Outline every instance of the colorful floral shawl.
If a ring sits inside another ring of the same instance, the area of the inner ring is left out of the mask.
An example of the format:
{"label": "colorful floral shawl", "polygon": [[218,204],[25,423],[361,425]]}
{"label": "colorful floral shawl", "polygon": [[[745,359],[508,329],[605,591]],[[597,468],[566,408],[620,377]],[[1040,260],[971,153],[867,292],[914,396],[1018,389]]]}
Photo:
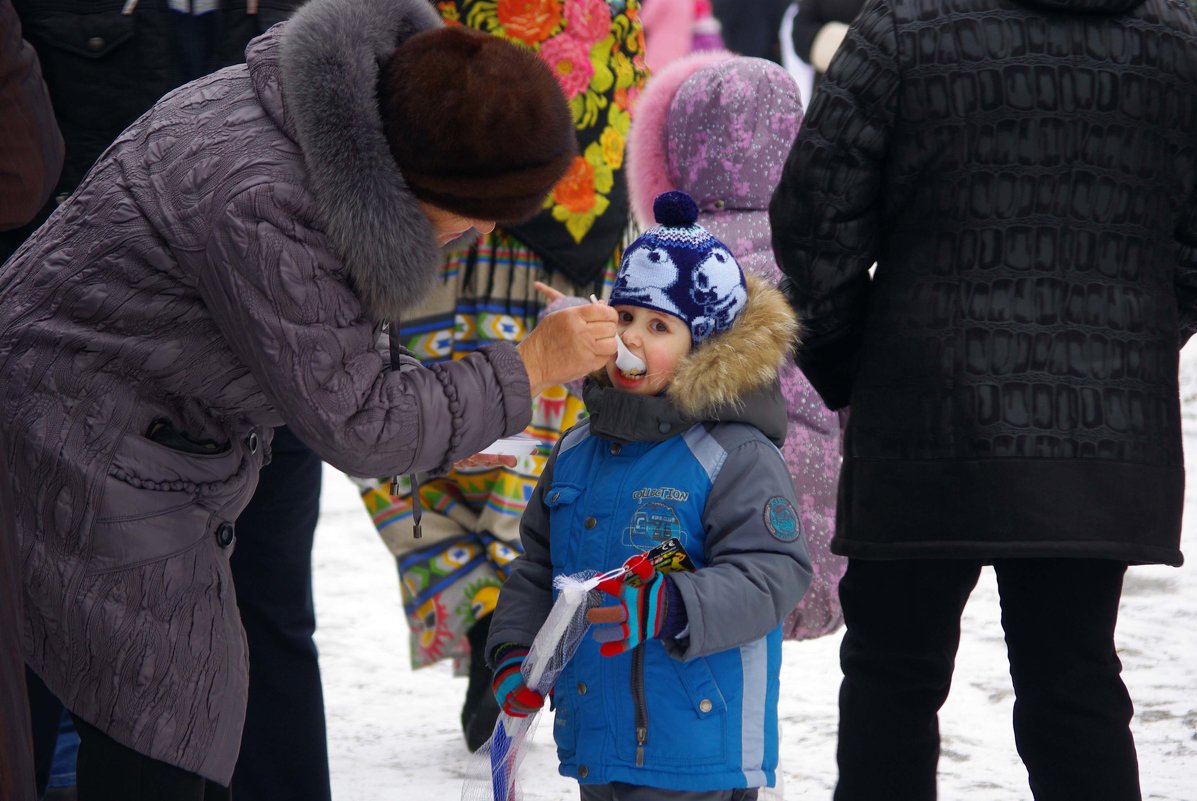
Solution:
{"label": "colorful floral shawl", "polygon": [[639,0],[446,0],[434,3],[448,24],[461,24],[496,35],[537,52],[551,67],[569,101],[581,153],[547,199],[544,211],[529,223],[508,229],[538,255],[550,271],[561,271],[577,285],[594,282],[607,259],[624,235],[628,218],[627,190],[624,175],[624,142],[629,130],[632,107],[647,77],[644,56],[644,40],[639,15]]}

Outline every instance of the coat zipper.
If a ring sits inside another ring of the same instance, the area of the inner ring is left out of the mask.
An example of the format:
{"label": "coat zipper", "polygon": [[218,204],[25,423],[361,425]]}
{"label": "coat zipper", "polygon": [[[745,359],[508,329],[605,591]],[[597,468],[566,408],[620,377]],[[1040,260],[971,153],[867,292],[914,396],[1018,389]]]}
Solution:
{"label": "coat zipper", "polygon": [[636,751],[636,767],[644,767],[644,748],[648,738],[648,724],[647,708],[644,691],[644,643],[633,649],[631,673],[631,686],[635,710],[635,730],[637,746]]}

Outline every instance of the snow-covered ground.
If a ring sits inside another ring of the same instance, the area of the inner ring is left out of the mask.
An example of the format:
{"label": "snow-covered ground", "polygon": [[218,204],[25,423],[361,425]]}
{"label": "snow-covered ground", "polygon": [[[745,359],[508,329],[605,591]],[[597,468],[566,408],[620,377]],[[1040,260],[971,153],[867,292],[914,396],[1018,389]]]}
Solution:
{"label": "snow-covered ground", "polygon": [[[447,663],[414,672],[409,667],[406,626],[400,603],[396,569],[348,480],[327,467],[314,559],[318,641],[324,675],[334,796],[339,801],[418,801],[459,798],[468,759],[458,723],[466,679],[453,676]],[[1138,746],[1144,798],[1159,801],[1197,800],[1197,570],[1137,566],[1128,572],[1118,630],[1118,644],[1126,681],[1135,703],[1134,734]],[[993,573],[986,571],[966,610],[954,686],[941,716],[940,797],[948,801],[1022,801],[1029,798],[1024,771],[1015,751],[1010,723],[1013,704]],[[838,634],[815,641],[785,644],[781,702],[784,797],[789,801],[829,799],[835,778],[836,699],[839,681]],[[524,788],[528,801],[577,798],[576,784],[558,775],[549,725],[541,724],[526,761]],[[1197,462],[1197,349],[1190,345],[1183,355],[1187,463],[1193,476]],[[1197,558],[1197,482],[1189,484],[1183,543],[1190,559]]]}

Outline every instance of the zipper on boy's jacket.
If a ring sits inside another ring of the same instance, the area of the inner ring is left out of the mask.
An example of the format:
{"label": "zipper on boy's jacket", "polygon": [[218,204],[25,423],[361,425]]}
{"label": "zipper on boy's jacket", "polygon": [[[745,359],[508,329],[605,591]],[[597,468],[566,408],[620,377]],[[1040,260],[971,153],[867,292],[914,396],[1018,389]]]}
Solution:
{"label": "zipper on boy's jacket", "polygon": [[635,712],[635,729],[637,746],[636,751],[636,767],[644,767],[644,748],[648,738],[647,709],[644,691],[644,643],[634,648],[632,656],[631,683]]}

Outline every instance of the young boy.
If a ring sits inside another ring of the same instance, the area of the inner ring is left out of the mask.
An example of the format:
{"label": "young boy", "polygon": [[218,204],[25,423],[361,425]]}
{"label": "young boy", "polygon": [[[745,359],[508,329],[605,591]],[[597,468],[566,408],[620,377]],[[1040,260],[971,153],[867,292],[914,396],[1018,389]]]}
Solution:
{"label": "young boy", "polygon": [[808,588],[811,572],[790,476],[778,451],[788,418],[777,384],[777,368],[793,346],[797,325],[784,297],[764,281],[746,277],[726,247],[695,223],[697,208],[685,193],[669,192],[657,198],[653,211],[658,222],[627,248],[610,301],[619,313],[618,329],[626,346],[644,365],[622,369],[613,361],[589,380],[583,391],[590,417],[563,437],[541,476],[520,525],[525,554],[516,560],[499,599],[488,644],[497,699],[507,713],[522,716],[540,707],[544,699],[524,685],[519,668],[553,601],[551,585],[554,575],[608,570],[670,538],[678,538],[698,569],[692,572],[663,574],[641,564],[642,584],[614,588],[615,603],[589,612],[595,637],[586,639],[554,685],[555,733],[562,774],[578,779],[584,801],[637,801],[651,798],[756,799],[756,788],[774,784],[778,756],[777,709],[782,619]]}

